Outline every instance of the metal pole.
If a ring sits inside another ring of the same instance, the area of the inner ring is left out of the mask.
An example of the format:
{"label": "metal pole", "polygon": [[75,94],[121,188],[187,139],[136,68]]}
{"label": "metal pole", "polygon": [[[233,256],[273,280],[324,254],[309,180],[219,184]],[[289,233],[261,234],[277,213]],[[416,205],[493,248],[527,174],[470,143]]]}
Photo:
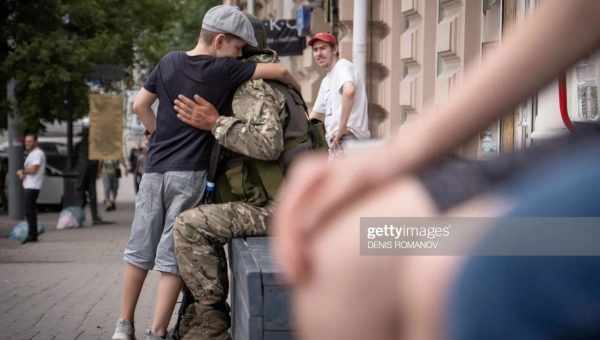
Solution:
{"label": "metal pole", "polygon": [[7,98],[14,110],[8,116],[9,166],[9,170],[7,175],[8,183],[8,192],[9,216],[14,220],[22,220],[24,217],[24,198],[22,184],[20,180],[16,175],[17,170],[22,169],[24,162],[24,152],[22,142],[22,135],[19,131],[17,117],[18,117],[16,103],[15,90],[17,81],[12,79],[8,82],[7,89]]}
{"label": "metal pole", "polygon": [[65,96],[64,100],[65,108],[67,115],[67,155],[68,153],[67,162],[67,166],[66,170],[70,172],[73,168],[73,115],[71,101],[70,82],[65,89]]}
{"label": "metal pole", "polygon": [[253,15],[255,15],[255,0],[247,0],[247,10],[248,14]]}
{"label": "metal pole", "polygon": [[366,83],[367,46],[367,31],[369,8],[368,9],[369,0],[354,0],[353,19],[353,62],[362,80]]}
{"label": "metal pole", "polygon": [[67,155],[68,153],[67,162],[67,170],[70,171],[73,167],[73,122],[72,113],[70,112],[68,113],[67,128]]}

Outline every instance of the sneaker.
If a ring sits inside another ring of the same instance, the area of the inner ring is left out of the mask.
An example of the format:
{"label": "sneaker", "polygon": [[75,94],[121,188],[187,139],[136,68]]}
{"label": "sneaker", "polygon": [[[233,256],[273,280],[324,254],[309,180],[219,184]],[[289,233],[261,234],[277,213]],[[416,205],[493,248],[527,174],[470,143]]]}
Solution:
{"label": "sneaker", "polygon": [[115,332],[112,337],[112,340],[135,340],[135,331],[134,326],[132,322],[127,320],[119,319],[116,324]]}
{"label": "sneaker", "polygon": [[167,336],[163,337],[156,335],[154,335],[150,329],[146,329],[144,333],[144,336],[143,340],[163,340],[167,339]]}
{"label": "sneaker", "polygon": [[37,235],[35,236],[27,236],[23,241],[22,239],[21,244],[24,244],[34,242],[38,242],[38,237]]}

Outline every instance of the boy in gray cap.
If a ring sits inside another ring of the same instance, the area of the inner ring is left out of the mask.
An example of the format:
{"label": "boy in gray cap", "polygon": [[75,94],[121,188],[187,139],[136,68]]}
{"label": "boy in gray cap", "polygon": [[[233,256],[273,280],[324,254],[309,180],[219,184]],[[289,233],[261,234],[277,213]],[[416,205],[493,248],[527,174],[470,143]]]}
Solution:
{"label": "boy in gray cap", "polygon": [[[232,112],[231,105],[234,92],[239,85],[248,80],[261,78],[280,80],[298,88],[297,83],[286,69],[277,64],[258,64],[243,62],[236,59],[245,45],[257,46],[253,28],[249,20],[237,7],[221,5],[211,8],[205,15],[196,47],[188,52],[170,52],[161,59],[136,97],[133,108],[151,136],[145,167],[136,201],[136,208],[130,238],[124,253],[125,263],[123,297],[120,316],[113,336],[113,340],[126,340],[135,339],[134,320],[135,307],[148,270],[155,268],[160,274],[154,315],[151,329],[146,330],[144,339],[162,339],[166,334],[169,321],[182,285],[175,257],[172,230],[174,220],[179,213],[198,204],[202,197],[211,146],[214,141],[210,133],[189,126],[180,121],[172,105],[176,95],[182,94],[188,97],[198,94],[207,99],[222,112]],[[153,112],[152,105],[158,98],[159,102],[157,115]]]}

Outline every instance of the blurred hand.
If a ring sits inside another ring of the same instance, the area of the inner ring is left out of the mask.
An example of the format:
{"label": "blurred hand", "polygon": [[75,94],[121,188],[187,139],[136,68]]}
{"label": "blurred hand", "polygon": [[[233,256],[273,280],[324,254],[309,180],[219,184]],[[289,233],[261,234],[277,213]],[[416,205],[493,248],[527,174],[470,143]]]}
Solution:
{"label": "blurred hand", "polygon": [[346,129],[339,129],[331,141],[331,148],[333,149],[340,148],[342,139],[348,132],[348,130]]}
{"label": "blurred hand", "polygon": [[179,95],[175,102],[174,108],[177,113],[177,117],[186,124],[198,129],[211,131],[220,115],[214,106],[203,98],[197,95],[194,95],[194,101],[182,95]]}
{"label": "blurred hand", "polygon": [[273,219],[273,228],[275,236],[274,251],[277,260],[282,266],[286,280],[292,284],[298,283],[306,278],[310,273],[310,255],[306,252],[309,243],[318,233],[320,228],[327,226],[331,218],[343,212],[352,203],[366,196],[369,191],[387,183],[395,174],[387,167],[390,157],[388,149],[379,147],[375,150],[347,156],[328,162],[326,155],[311,155],[299,160],[291,169],[279,195]]}
{"label": "blurred hand", "polygon": [[24,173],[22,169],[20,171],[19,169],[16,173],[17,177],[19,177],[19,179],[23,179],[24,175]]}

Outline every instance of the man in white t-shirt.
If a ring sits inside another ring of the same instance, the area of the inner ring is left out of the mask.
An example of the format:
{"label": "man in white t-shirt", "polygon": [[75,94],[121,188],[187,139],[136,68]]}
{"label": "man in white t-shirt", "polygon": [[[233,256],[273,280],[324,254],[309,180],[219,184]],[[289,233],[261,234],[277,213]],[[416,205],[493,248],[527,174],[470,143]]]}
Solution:
{"label": "man in white t-shirt", "polygon": [[43,183],[46,164],[46,160],[45,155],[38,145],[37,135],[33,134],[28,134],[25,138],[25,148],[29,153],[25,161],[23,169],[17,171],[17,176],[21,179],[25,193],[25,214],[28,225],[28,237],[21,243],[33,242],[37,242],[38,238],[37,229],[37,209],[36,202]]}
{"label": "man in white t-shirt", "polygon": [[328,71],[322,82],[310,118],[324,117],[326,136],[330,151],[332,155],[342,150],[346,141],[354,139],[366,139],[370,137],[368,125],[367,99],[364,81],[359,75],[354,66],[349,60],[339,58],[337,39],[331,33],[321,32],[315,34],[308,44],[312,47],[314,59],[318,66]]}

